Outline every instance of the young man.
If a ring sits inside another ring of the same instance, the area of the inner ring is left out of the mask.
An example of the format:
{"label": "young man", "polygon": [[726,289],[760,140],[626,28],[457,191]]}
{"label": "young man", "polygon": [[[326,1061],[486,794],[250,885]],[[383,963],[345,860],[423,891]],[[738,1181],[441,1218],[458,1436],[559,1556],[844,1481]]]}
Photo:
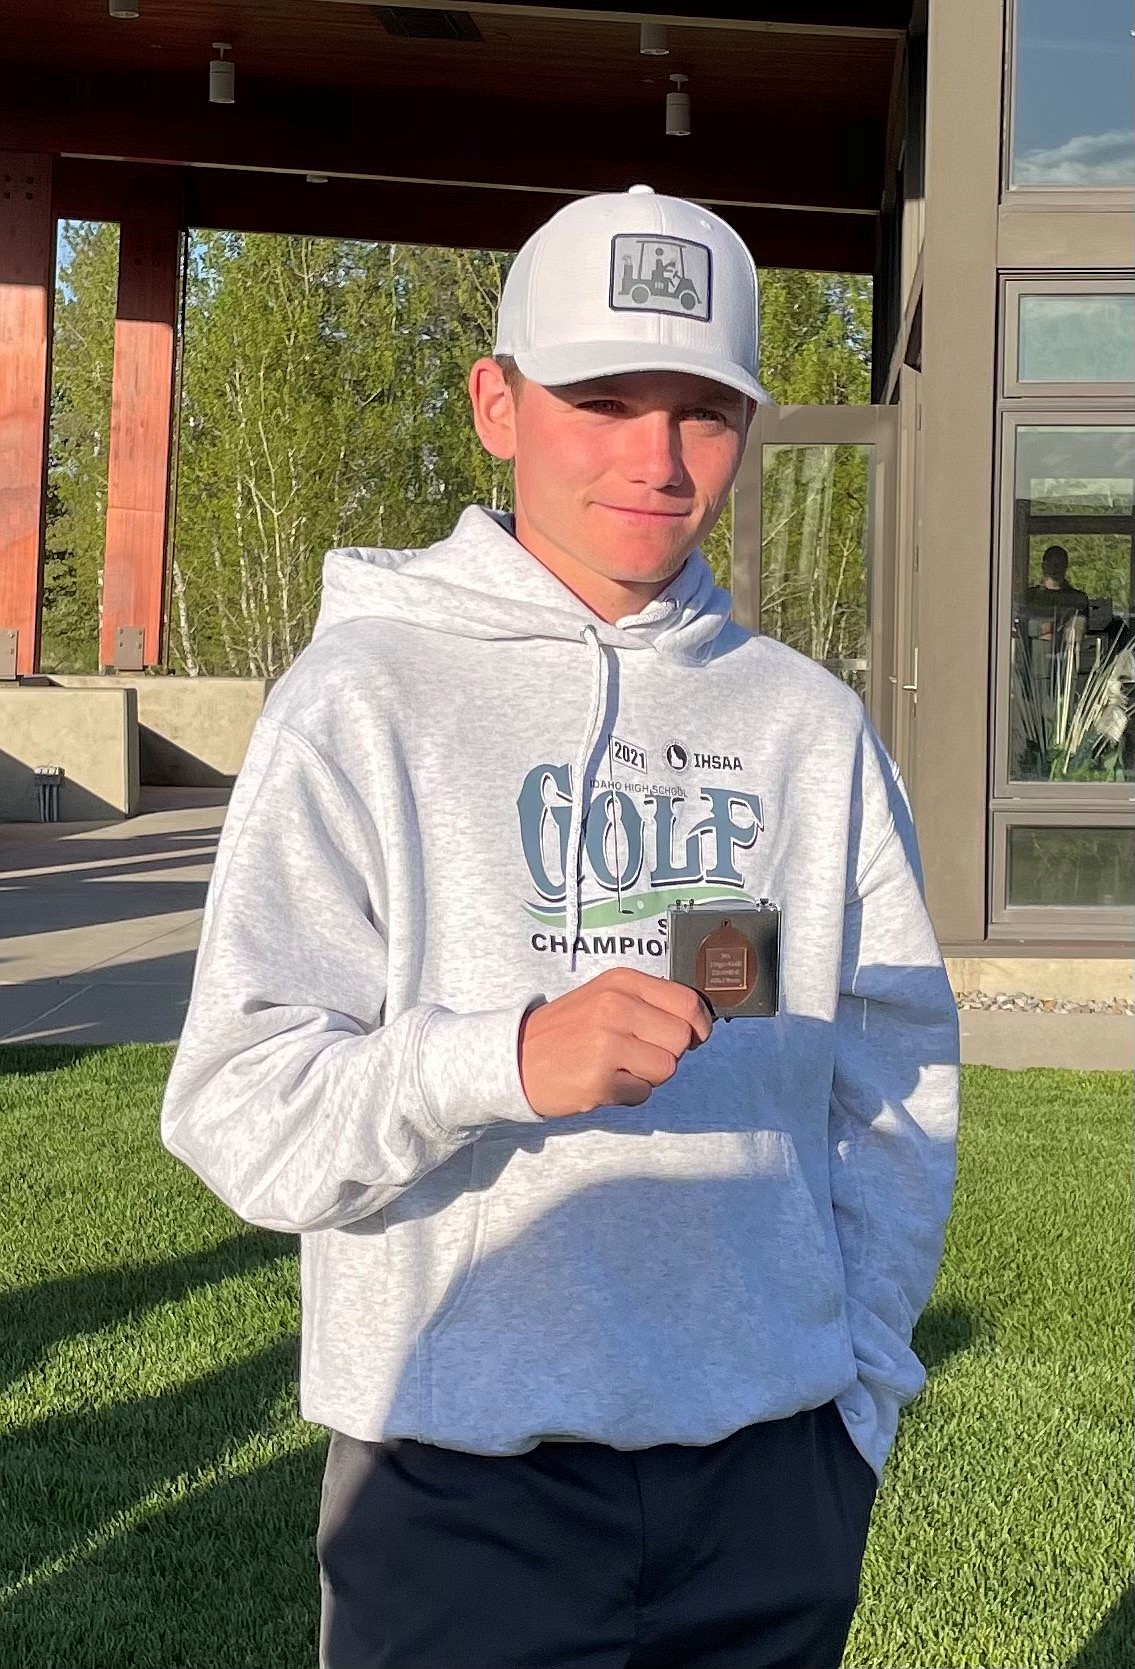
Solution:
{"label": "young man", "polygon": [[[207,903],[191,1001],[163,1107],[164,1139],[245,1219],[303,1236],[302,1411],[332,1429],[319,1533],[326,1669],[834,1669],[851,1625],[870,1513],[899,1415],[926,1377],[909,1340],[934,1283],[952,1197],[957,1116],[957,1013],[922,897],[916,846],[904,790],[857,697],[815,664],[737,626],[697,547],[725,504],[757,400],[757,280],[746,246],[710,211],[639,188],[573,202],[520,251],[502,298],[496,356],[471,368],[472,415],[485,446],[515,463],[515,517],[466,508],[450,538],[427,550],[330,552],[315,639],[271,693],[232,795]],[[715,1024],[699,992],[666,977],[667,906],[688,898],[771,902],[783,912],[778,1013]],[[649,278],[659,250],[678,282]]]}

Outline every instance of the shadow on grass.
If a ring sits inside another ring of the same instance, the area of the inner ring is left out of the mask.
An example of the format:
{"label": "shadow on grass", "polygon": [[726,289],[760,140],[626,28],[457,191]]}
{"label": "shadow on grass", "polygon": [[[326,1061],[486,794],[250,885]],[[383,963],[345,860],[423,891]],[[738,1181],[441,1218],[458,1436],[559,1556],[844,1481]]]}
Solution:
{"label": "shadow on grass", "polygon": [[202,1482],[195,1493],[160,1502],[129,1528],[113,1523],[169,1481],[208,1466],[243,1443],[276,1426],[293,1401],[298,1347],[290,1337],[230,1367],[179,1388],[105,1409],[46,1419],[10,1436],[0,1450],[0,1497],[7,1502],[1,1536],[8,1545],[8,1581],[32,1580],[10,1598],[0,1615],[0,1661],[9,1669],[108,1669],[137,1665],[292,1666],[314,1662],[313,1623],[319,1612],[313,1547],[322,1446],[270,1459],[247,1475]]}
{"label": "shadow on grass", "polygon": [[984,1334],[995,1331],[993,1321],[987,1322],[974,1310],[953,1304],[936,1304],[932,1301],[916,1324],[911,1342],[916,1354],[925,1367],[928,1378],[947,1361],[970,1350]]}
{"label": "shadow on grass", "polygon": [[319,1598],[315,1538],[324,1442],[278,1457],[246,1475],[230,1476],[161,1507],[149,1517],[18,1593],[0,1612],[0,1660],[7,1669],[279,1669],[309,1669],[317,1660]]}
{"label": "shadow on grass", "polygon": [[55,1344],[73,1335],[92,1333],[117,1324],[142,1311],[183,1298],[194,1289],[263,1268],[295,1254],[294,1238],[263,1231],[238,1233],[210,1248],[161,1263],[130,1265],[10,1290],[0,1294],[0,1384],[10,1383],[25,1373]]}
{"label": "shadow on grass", "polygon": [[[107,1044],[38,1044],[6,1043],[0,1040],[0,1076],[16,1075],[29,1076],[52,1073],[76,1065],[89,1056],[123,1046]],[[170,1051],[172,1063],[173,1045],[168,1045]]]}
{"label": "shadow on grass", "polygon": [[1066,1669],[1128,1669],[1135,1660],[1135,1588],[1129,1588],[1106,1616],[1098,1629],[1068,1664]]}

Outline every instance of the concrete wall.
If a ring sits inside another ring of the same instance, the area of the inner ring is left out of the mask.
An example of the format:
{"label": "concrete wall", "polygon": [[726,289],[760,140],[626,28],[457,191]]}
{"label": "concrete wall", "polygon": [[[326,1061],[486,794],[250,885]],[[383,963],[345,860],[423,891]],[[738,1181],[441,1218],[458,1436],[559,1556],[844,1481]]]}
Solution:
{"label": "concrete wall", "polygon": [[230,785],[241,767],[253,728],[274,679],[246,679],[231,677],[161,677],[141,674],[75,675],[52,673],[43,679],[62,688],[101,692],[119,687],[136,690],[141,782],[147,785],[204,787]]}
{"label": "concrete wall", "polygon": [[38,766],[61,765],[64,773],[59,792],[59,821],[93,821],[131,816],[137,811],[140,797],[137,692],[130,688],[109,688],[97,691],[64,689],[18,684],[0,684],[0,822],[39,821],[39,799],[34,770]]}
{"label": "concrete wall", "polygon": [[1128,960],[1106,957],[1054,957],[1050,955],[1031,957],[1019,954],[1014,956],[945,957],[954,993],[1023,994],[1041,999],[1084,1001],[1135,997],[1135,964]]}

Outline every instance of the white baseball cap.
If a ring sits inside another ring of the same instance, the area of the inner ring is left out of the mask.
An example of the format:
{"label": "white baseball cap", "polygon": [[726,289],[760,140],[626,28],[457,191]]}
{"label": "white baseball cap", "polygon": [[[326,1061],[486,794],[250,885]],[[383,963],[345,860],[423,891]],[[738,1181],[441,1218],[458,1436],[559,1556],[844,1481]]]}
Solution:
{"label": "white baseball cap", "polygon": [[756,268],[746,244],[726,222],[711,211],[685,199],[655,194],[649,185],[633,185],[627,192],[588,195],[561,208],[522,246],[508,274],[500,303],[494,354],[513,357],[522,375],[543,386],[557,386],[615,374],[654,369],[692,372],[737,389],[766,405],[774,403],[757,379],[759,294]]}

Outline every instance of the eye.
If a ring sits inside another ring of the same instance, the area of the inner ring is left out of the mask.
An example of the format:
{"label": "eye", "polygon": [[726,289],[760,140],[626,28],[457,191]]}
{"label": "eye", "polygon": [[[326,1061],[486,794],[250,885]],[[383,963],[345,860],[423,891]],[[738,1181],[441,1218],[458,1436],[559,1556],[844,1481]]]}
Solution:
{"label": "eye", "polygon": [[707,422],[726,423],[726,415],[716,408],[706,407],[692,407],[682,417],[698,422]]}
{"label": "eye", "polygon": [[596,398],[578,402],[577,409],[586,410],[593,410],[608,413],[620,412],[623,408],[621,402],[613,398]]}

